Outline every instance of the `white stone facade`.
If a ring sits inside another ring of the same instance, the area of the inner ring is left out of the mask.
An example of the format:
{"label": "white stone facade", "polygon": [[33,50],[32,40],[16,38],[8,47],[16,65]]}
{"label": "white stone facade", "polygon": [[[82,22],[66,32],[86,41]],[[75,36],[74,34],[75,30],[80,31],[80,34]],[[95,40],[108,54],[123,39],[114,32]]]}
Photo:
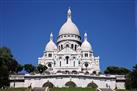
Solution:
{"label": "white stone facade", "polygon": [[24,75],[12,75],[10,78],[11,82],[10,83],[10,87],[29,87],[31,85],[32,89],[34,87],[42,87],[48,82],[52,83],[54,86],[55,87],[66,87],[65,84],[70,81],[74,82],[76,85],[76,87],[87,87],[88,84],[93,82],[94,83],[96,84],[98,88],[107,88],[116,89],[114,88],[121,89],[125,89],[125,76],[121,75],[97,75],[99,76],[95,75],[86,75],[82,73],[78,74],[64,74],[58,73],[56,74],[46,74],[42,75],[40,74],[32,75],[28,74]]}
{"label": "white stone facade", "polygon": [[62,71],[67,72],[86,72],[91,74],[94,73],[98,74],[100,71],[99,61],[99,57],[95,57],[93,54],[93,51],[91,45],[88,41],[87,39],[87,35],[85,32],[83,44],[81,41],[81,37],[78,29],[76,25],[72,22],[71,15],[71,11],[69,8],[67,15],[67,20],[62,26],[59,32],[59,34],[57,40],[57,47],[56,45],[53,41],[53,36],[51,32],[50,39],[50,40],[46,46],[44,51],[44,55],[42,57],[38,58],[38,64],[46,65],[47,66],[49,71],[55,73]]}
{"label": "white stone facade", "polygon": [[53,41],[53,36],[51,32],[50,36],[50,40],[47,44],[45,48],[44,53],[42,57],[38,58],[38,64],[46,65],[48,67],[47,71],[48,73],[30,75],[31,74],[21,75],[11,75],[10,80],[10,87],[29,87],[30,85],[33,87],[43,87],[45,83],[49,82],[53,84],[56,87],[66,87],[65,84],[70,81],[74,82],[76,85],[76,87],[87,87],[88,84],[92,82],[96,84],[98,88],[107,88],[116,89],[114,88],[121,89],[125,89],[125,78],[124,76],[114,75],[103,75],[97,74],[100,72],[99,57],[95,57],[93,53],[93,50],[91,45],[88,41],[87,38],[87,34],[85,33],[83,42],[81,42],[81,37],[78,29],[71,19],[71,11],[69,8],[67,15],[67,20],[60,29],[56,44]]}

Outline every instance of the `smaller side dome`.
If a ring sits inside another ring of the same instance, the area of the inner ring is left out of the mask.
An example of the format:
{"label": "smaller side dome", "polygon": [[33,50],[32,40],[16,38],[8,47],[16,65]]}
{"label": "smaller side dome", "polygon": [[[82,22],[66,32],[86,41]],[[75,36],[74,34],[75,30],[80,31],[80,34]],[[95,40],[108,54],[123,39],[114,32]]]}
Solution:
{"label": "smaller side dome", "polygon": [[55,51],[53,50],[57,49],[57,47],[53,41],[53,36],[51,32],[50,36],[50,40],[47,44],[45,48],[45,51]]}
{"label": "smaller side dome", "polygon": [[85,33],[84,36],[84,41],[81,46],[81,49],[84,51],[92,51],[92,49],[91,45],[87,40],[87,33]]}

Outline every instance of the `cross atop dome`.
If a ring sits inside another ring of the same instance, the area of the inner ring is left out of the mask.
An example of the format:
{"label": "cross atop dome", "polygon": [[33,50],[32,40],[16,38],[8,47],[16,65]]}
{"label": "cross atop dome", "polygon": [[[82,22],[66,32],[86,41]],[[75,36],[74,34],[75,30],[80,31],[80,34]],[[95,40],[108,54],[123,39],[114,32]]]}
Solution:
{"label": "cross atop dome", "polygon": [[50,36],[50,40],[53,40],[53,34],[51,32]]}
{"label": "cross atop dome", "polygon": [[71,20],[72,13],[70,8],[69,6],[67,14],[67,18]]}
{"label": "cross atop dome", "polygon": [[87,33],[85,33],[84,36],[84,40],[87,40]]}

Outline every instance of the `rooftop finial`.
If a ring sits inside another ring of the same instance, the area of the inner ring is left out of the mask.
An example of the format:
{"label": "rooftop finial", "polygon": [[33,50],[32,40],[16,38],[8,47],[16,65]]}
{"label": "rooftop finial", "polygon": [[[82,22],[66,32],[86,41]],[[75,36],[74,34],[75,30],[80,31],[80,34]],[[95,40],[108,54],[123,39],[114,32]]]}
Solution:
{"label": "rooftop finial", "polygon": [[87,33],[85,33],[84,36],[84,40],[87,40]]}
{"label": "rooftop finial", "polygon": [[67,14],[68,19],[71,19],[71,13],[72,15],[71,10],[69,6]]}
{"label": "rooftop finial", "polygon": [[53,34],[51,32],[50,36],[50,40],[53,40]]}

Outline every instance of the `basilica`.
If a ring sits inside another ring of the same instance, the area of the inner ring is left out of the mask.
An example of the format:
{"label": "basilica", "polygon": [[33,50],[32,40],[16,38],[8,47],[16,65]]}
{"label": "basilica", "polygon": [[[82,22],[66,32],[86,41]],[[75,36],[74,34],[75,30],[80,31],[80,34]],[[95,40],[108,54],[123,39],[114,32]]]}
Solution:
{"label": "basilica", "polygon": [[91,44],[89,43],[87,33],[84,34],[84,41],[82,41],[79,30],[78,30],[77,26],[73,23],[72,18],[72,13],[69,7],[67,14],[67,19],[60,29],[57,39],[57,40],[56,44],[53,40],[53,35],[51,32],[50,36],[49,41],[45,47],[44,51],[43,56],[38,58],[38,64],[44,65],[47,66],[47,70],[41,74],[39,73],[28,74],[22,75],[11,75],[9,79],[10,79],[10,87],[22,88],[23,87],[29,87],[31,86],[32,88],[39,87],[44,87],[49,86],[62,88],[60,87],[68,87],[68,84],[73,83],[74,86],[75,84],[75,87],[84,87],[82,88],[96,86],[97,88],[104,89],[102,88],[112,89],[112,90],[108,90],[106,91],[111,91],[115,89],[125,89],[125,76],[123,75],[112,75],[100,74],[99,56],[95,57],[94,54]]}
{"label": "basilica", "polygon": [[82,43],[79,30],[75,24],[73,23],[72,18],[72,13],[70,8],[69,7],[67,14],[67,19],[65,23],[64,23],[60,29],[57,39],[57,41],[55,44],[53,40],[53,35],[51,32],[49,41],[47,44],[45,48],[44,53],[42,57],[38,58],[38,64],[46,65],[47,66],[49,71],[53,73],[62,72],[72,73],[76,73],[83,72],[83,73],[98,74],[100,71],[99,60],[99,56],[95,57],[93,53],[93,50],[91,44],[88,42],[87,33],[84,34],[84,40]]}

